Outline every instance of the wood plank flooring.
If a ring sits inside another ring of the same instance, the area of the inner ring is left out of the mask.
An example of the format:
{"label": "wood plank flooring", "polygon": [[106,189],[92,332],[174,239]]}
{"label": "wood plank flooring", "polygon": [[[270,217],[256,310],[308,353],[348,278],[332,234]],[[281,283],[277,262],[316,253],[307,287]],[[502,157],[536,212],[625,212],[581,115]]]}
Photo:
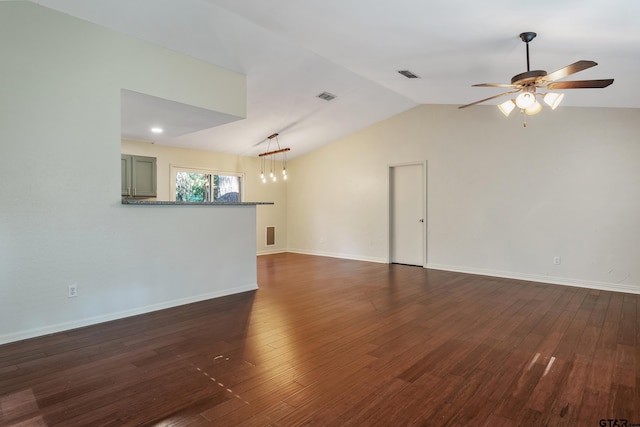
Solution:
{"label": "wood plank flooring", "polygon": [[640,296],[422,269],[418,267],[379,264],[285,253],[258,257],[259,290],[170,309],[16,343],[0,346],[0,426],[391,426],[418,425],[451,426],[589,426],[640,425]]}

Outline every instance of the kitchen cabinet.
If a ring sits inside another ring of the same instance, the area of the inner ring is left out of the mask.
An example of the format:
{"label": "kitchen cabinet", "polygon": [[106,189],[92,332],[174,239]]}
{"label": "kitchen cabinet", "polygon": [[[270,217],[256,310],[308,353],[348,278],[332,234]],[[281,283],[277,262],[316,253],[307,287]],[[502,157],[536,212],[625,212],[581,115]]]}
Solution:
{"label": "kitchen cabinet", "polygon": [[131,197],[156,197],[157,193],[157,176],[156,157],[140,156],[121,154],[121,190],[122,196]]}

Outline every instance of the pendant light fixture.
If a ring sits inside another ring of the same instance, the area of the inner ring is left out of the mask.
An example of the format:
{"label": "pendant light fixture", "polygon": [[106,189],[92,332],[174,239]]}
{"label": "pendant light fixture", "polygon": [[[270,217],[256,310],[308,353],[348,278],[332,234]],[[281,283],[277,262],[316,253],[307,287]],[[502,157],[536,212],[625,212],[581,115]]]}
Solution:
{"label": "pendant light fixture", "polygon": [[[268,178],[273,182],[277,182],[278,178],[277,175],[276,154],[282,154],[282,161],[281,159],[282,168],[281,175],[283,180],[287,180],[288,177],[286,167],[286,154],[291,148],[281,148],[278,139],[279,134],[277,133],[268,136],[268,144],[266,152],[259,154],[261,161],[261,172],[260,177],[262,182],[266,183]],[[277,149],[270,151],[271,145],[274,140]],[[269,173],[267,178],[265,174],[267,163],[268,160]]]}

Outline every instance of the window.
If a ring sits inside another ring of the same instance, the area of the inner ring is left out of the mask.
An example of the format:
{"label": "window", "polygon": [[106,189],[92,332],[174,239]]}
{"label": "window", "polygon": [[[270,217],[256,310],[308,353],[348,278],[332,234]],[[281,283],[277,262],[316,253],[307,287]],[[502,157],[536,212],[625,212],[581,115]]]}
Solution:
{"label": "window", "polygon": [[211,170],[175,167],[171,166],[171,187],[172,197],[175,201],[192,202],[238,202],[242,201],[242,173],[223,172]]}

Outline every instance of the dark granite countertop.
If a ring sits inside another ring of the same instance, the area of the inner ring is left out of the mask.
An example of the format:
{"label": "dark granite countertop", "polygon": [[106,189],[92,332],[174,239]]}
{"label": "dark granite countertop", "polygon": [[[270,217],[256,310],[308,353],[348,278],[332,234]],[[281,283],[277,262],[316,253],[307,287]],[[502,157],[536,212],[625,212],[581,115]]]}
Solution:
{"label": "dark granite countertop", "polygon": [[122,204],[129,205],[137,205],[158,206],[162,205],[177,206],[244,206],[269,205],[274,205],[274,202],[194,202],[172,201],[139,200],[138,199],[122,198]]}

